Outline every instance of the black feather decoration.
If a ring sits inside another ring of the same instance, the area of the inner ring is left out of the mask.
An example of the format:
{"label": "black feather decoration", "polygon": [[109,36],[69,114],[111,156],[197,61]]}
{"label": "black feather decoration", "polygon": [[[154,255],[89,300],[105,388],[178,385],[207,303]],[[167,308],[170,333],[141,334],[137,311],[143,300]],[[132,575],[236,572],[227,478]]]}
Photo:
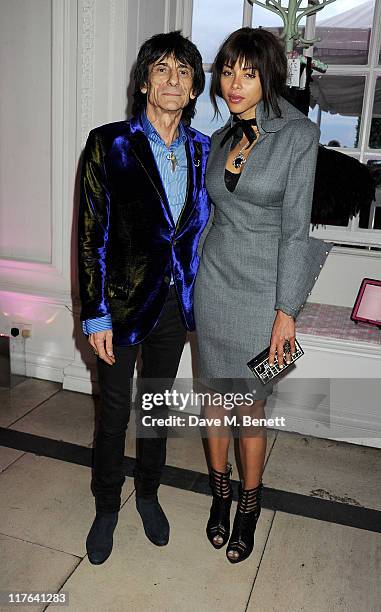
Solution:
{"label": "black feather decoration", "polygon": [[[328,225],[347,226],[351,218],[360,212],[360,220],[366,222],[372,200],[376,199],[377,174],[373,173],[371,168],[360,162],[355,158],[335,150],[319,145],[318,151],[311,218],[312,228],[322,225]],[[301,71],[306,70],[306,86],[303,90],[287,87],[284,96],[288,101],[307,116],[309,112],[310,94],[310,84],[312,77],[311,58],[307,57],[307,65],[302,65]]]}
{"label": "black feather decoration", "polygon": [[311,218],[312,227],[320,225],[328,225],[347,226],[350,219],[355,216],[365,208],[369,208],[371,203],[376,197],[375,191],[376,185],[369,168],[354,158],[332,149],[319,145],[316,170]]}

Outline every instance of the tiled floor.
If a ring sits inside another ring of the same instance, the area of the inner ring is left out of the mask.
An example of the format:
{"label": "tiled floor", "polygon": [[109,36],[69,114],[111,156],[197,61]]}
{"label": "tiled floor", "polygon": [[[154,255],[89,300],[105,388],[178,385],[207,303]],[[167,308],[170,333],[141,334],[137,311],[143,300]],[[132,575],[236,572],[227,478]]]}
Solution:
{"label": "tiled floor", "polygon": [[[198,438],[169,438],[167,464],[174,467],[171,484],[160,487],[160,499],[171,523],[171,537],[168,546],[158,549],[146,539],[135,507],[132,478],[126,477],[112,556],[101,567],[90,565],[86,553],[85,540],[94,515],[94,503],[90,488],[90,448],[93,443],[95,415],[100,406],[90,396],[61,390],[58,383],[29,379],[11,390],[0,389],[0,426],[3,445],[0,449],[0,590],[68,592],[70,611],[135,612],[229,611],[270,612],[380,612],[381,518],[381,471],[380,450],[282,432],[269,431],[264,484],[272,499],[283,499],[283,511],[265,504],[257,527],[254,553],[246,562],[233,566],[226,561],[225,550],[215,551],[206,539],[205,530],[211,499],[198,482],[205,482],[206,469],[201,442]],[[358,528],[336,518],[336,508],[358,513]],[[134,457],[133,416],[126,442],[126,455]],[[303,512],[303,499],[314,504],[314,519],[309,511]],[[24,439],[27,446],[32,439],[34,452],[28,452],[17,440]],[[16,606],[22,610],[54,609],[41,606]],[[48,452],[46,439],[55,440],[56,446]],[[326,520],[319,519],[319,508],[324,506]],[[25,432],[15,440],[15,432]],[[13,608],[0,605],[4,612]],[[12,440],[14,449],[5,445]],[[64,449],[55,458],[57,448]]]}

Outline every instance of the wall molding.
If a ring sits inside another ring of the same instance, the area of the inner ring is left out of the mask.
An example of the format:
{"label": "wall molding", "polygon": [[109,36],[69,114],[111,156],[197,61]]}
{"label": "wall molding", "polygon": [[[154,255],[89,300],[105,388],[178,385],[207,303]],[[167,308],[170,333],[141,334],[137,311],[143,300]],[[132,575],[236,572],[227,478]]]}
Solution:
{"label": "wall molding", "polygon": [[316,351],[326,351],[335,354],[344,354],[356,357],[364,357],[372,359],[381,359],[381,345],[377,345],[364,342],[352,341],[341,339],[331,338],[324,336],[316,336],[299,333],[298,337],[303,345]]}
{"label": "wall molding", "polygon": [[190,38],[191,37],[192,27],[193,0],[177,0],[175,10],[175,30],[181,30],[183,35]]}
{"label": "wall molding", "polygon": [[49,294],[52,292],[66,297],[70,292],[70,249],[71,219],[76,160],[76,129],[75,106],[76,84],[75,73],[76,69],[75,58],[77,43],[76,21],[77,23],[76,5],[70,0],[51,0],[52,14],[52,52],[51,147],[51,198],[50,202],[52,223],[51,228],[51,263],[20,260],[13,258],[0,258],[0,273],[1,277],[0,290]]}
{"label": "wall molding", "polygon": [[94,64],[95,42],[95,8],[96,0],[78,0],[78,20],[79,46],[80,52],[78,58],[78,76],[80,83],[79,117],[80,133],[80,149],[84,148],[89,131],[93,128],[94,102]]}

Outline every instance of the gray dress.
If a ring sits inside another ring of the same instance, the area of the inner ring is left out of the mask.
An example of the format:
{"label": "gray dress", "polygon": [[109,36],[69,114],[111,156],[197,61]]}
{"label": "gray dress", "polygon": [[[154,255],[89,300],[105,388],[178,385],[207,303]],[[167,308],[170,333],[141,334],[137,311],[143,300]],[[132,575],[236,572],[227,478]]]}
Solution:
{"label": "gray dress", "polygon": [[317,154],[320,131],[318,126],[280,96],[281,119],[273,113],[265,114],[262,101],[257,105],[256,118],[260,134],[248,158],[234,192],[228,190],[224,181],[225,167],[232,139],[219,146],[231,122],[213,134],[206,174],[206,184],[212,203],[212,213],[199,245],[201,259],[194,292],[194,304],[199,353],[199,376],[211,387],[221,391],[255,391],[257,399],[263,399],[272,392],[271,386],[263,387],[250,372],[246,363],[270,344],[272,328],[278,309],[296,317],[307,298],[333,244],[309,237],[309,232]]}

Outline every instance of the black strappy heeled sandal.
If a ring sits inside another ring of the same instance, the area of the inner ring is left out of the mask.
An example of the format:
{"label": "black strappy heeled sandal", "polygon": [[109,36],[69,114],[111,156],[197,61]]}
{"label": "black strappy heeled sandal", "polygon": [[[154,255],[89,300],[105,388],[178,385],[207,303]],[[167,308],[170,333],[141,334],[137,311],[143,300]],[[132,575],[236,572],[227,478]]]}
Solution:
{"label": "black strappy heeled sandal", "polygon": [[254,535],[258,519],[260,515],[263,484],[261,482],[258,486],[252,489],[243,489],[241,482],[239,485],[239,496],[237,509],[233,525],[232,533],[229,542],[226,552],[226,556],[231,563],[238,563],[248,558],[252,551],[254,546]]}
{"label": "black strappy heeled sandal", "polygon": [[207,524],[206,530],[207,536],[214,548],[219,549],[223,547],[228,540],[230,532],[230,511],[232,502],[233,494],[230,478],[232,471],[232,467],[229,462],[224,473],[211,468],[209,477],[209,481],[213,496],[213,500],[210,512],[210,517]]}

